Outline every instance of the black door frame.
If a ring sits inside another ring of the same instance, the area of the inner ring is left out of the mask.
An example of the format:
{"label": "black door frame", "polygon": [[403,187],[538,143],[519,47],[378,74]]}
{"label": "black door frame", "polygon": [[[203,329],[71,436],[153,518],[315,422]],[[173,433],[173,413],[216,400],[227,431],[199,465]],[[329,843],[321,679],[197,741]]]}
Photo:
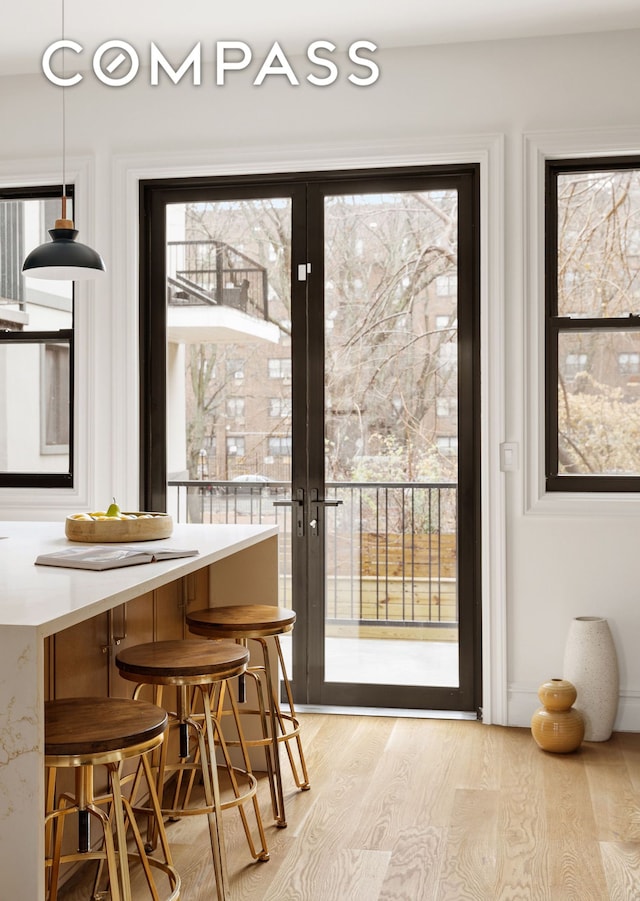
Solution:
{"label": "black door frame", "polygon": [[[312,517],[308,505],[311,489],[322,499],[324,404],[318,405],[324,382],[322,334],[324,326],[323,203],[326,195],[341,193],[364,193],[383,189],[398,191],[455,188],[458,192],[458,378],[459,384],[458,591],[466,609],[459,619],[460,688],[324,683],[324,637],[324,537],[293,540],[293,597],[307,598],[309,584],[317,587],[308,606],[298,604],[293,652],[295,701],[326,705],[479,711],[482,695],[481,637],[480,398],[480,165],[398,167],[372,170],[143,180],[140,184],[140,435],[141,509],[164,509],[166,504],[166,322],[165,205],[200,200],[209,192],[218,200],[284,196],[292,198],[292,399],[294,430],[292,490],[304,489],[306,522]],[[297,278],[298,265],[312,264],[310,277],[302,281]],[[396,702],[401,691],[402,705]]]}

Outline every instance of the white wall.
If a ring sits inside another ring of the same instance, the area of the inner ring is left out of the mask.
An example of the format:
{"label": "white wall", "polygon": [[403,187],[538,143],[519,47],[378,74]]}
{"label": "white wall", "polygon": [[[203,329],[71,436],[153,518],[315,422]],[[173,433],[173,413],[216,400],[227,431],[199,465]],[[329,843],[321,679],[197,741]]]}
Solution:
{"label": "white wall", "polygon": [[[494,721],[526,726],[537,703],[536,688],[544,679],[561,674],[563,646],[570,619],[575,615],[596,613],[609,617],[621,661],[621,705],[617,728],[640,730],[640,697],[638,504],[634,499],[540,499],[538,469],[540,346],[536,325],[542,299],[539,280],[539,222],[535,217],[538,188],[530,148],[546,144],[536,133],[552,134],[554,147],[640,150],[640,116],[636,97],[640,31],[378,52],[382,74],[376,86],[358,89],[342,80],[327,89],[268,82],[252,88],[248,74],[239,72],[224,89],[214,86],[209,72],[198,89],[186,84],[148,87],[143,73],[125,89],[108,88],[88,78],[67,94],[67,153],[91,159],[84,188],[89,200],[81,239],[94,241],[109,264],[110,276],[89,295],[77,323],[84,332],[89,419],[85,438],[88,467],[83,488],[72,501],[92,507],[115,493],[126,506],[137,501],[137,480],[129,465],[136,457],[135,400],[136,234],[135,175],[217,171],[264,171],[358,164],[363,160],[383,165],[435,154],[489,140],[499,179],[490,182],[494,202],[485,205],[484,239],[493,242],[483,261],[490,271],[483,304],[485,346],[483,384],[492,388],[485,400],[485,478],[493,499],[489,516],[485,509],[485,592],[487,651],[492,654],[485,708]],[[0,114],[5,126],[0,149],[0,177],[8,178],[17,167],[54,167],[59,151],[59,93],[38,76],[0,80]],[[34,514],[60,519],[71,505],[68,495],[46,505],[31,495],[26,506],[6,492],[0,494],[0,514],[16,518]],[[502,475],[497,471],[497,440],[516,441],[520,447],[520,470]],[[504,136],[503,160],[495,136]]]}

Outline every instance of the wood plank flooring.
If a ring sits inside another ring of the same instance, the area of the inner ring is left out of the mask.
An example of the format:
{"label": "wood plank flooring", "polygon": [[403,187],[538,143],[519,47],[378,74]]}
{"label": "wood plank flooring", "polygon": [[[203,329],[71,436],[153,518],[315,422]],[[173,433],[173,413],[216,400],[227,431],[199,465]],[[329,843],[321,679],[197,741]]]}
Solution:
{"label": "wood plank flooring", "polygon": [[[250,860],[236,811],[224,814],[232,901],[572,901],[640,901],[640,734],[616,733],[608,743],[586,743],[573,755],[552,755],[539,750],[527,729],[494,727],[468,721],[334,715],[305,713],[300,715],[311,785],[310,792],[296,791],[283,753],[288,827],[280,830],[272,824],[267,784],[261,779],[261,799],[271,857],[267,863]],[[182,901],[207,901],[214,898],[207,827],[202,818],[190,818],[167,825],[175,860],[183,880]],[[90,897],[85,885],[76,878],[62,892],[60,901],[76,901]]]}

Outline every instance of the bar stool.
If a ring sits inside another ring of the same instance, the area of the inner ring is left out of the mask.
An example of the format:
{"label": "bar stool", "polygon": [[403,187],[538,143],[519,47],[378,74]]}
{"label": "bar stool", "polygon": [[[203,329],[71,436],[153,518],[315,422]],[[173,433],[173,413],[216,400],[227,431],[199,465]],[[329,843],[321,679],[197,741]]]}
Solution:
{"label": "bar stool", "polygon": [[[218,720],[217,705],[228,680],[245,672],[249,657],[247,649],[230,642],[213,643],[206,641],[177,639],[143,644],[126,648],[118,652],[115,662],[122,677],[136,683],[134,699],[148,686],[153,686],[155,704],[163,705],[163,691],[170,686],[176,687],[176,711],[169,711],[169,730],[177,729],[179,734],[178,761],[169,761],[167,750],[169,742],[165,742],[153,764],[162,814],[172,819],[200,814],[207,814],[218,900],[224,901],[228,894],[228,881],[221,811],[235,806],[239,810],[251,856],[265,862],[269,857],[257,796],[257,780],[252,773],[239,716],[236,708],[236,721],[244,768],[233,766]],[[231,800],[221,800],[216,757],[216,747],[221,750],[233,793]],[[191,806],[191,794],[195,777],[199,772],[202,777],[204,792],[204,806]],[[252,803],[261,847],[256,849],[244,808],[249,799]],[[170,807],[165,804],[165,775],[176,772],[177,778]],[[190,755],[189,736],[191,732],[197,737],[197,750]],[[153,831],[150,842],[153,847]]]}
{"label": "bar stool", "polygon": [[[173,866],[148,755],[162,743],[167,723],[167,713],[155,705],[143,701],[114,698],[95,697],[50,700],[45,703],[45,765],[47,769],[47,806],[45,818],[48,878],[48,901],[56,901],[61,864],[75,861],[100,860],[94,887],[95,896],[105,862],[109,881],[111,901],[132,901],[129,860],[138,860],[142,867],[152,899],[160,898],[151,868],[161,869],[165,874],[170,888],[165,901],[172,901],[180,897],[180,877]],[[138,758],[137,773],[143,773],[149,794],[149,814],[154,817],[164,859],[159,860],[147,854],[133,811],[135,787],[128,798],[123,795],[122,786],[131,779],[121,777],[122,762]],[[65,820],[71,814],[78,814],[78,852],[61,853]],[[75,772],[75,794],[60,794],[56,804],[56,773],[61,768],[73,768]],[[109,775],[109,792],[99,797],[94,796],[93,768],[104,765]],[[100,824],[103,840],[101,849],[93,850],[90,832],[91,818]],[[137,853],[127,853],[127,827],[133,832]]]}
{"label": "bar stool", "polygon": [[[302,790],[310,789],[306,764],[300,736],[300,726],[295,711],[292,692],[278,636],[292,631],[296,620],[295,612],[286,608],[266,605],[243,604],[236,606],[223,606],[187,612],[186,623],[191,633],[211,639],[234,639],[245,647],[250,639],[261,647],[262,663],[247,667],[247,673],[255,681],[259,709],[244,709],[243,714],[260,716],[263,738],[246,740],[247,746],[264,746],[273,812],[277,827],[287,827],[279,752],[279,744],[284,741],[296,786]],[[274,640],[290,712],[285,714],[280,709],[277,687],[272,678],[267,638]],[[298,770],[291,747],[295,740],[302,776]]]}

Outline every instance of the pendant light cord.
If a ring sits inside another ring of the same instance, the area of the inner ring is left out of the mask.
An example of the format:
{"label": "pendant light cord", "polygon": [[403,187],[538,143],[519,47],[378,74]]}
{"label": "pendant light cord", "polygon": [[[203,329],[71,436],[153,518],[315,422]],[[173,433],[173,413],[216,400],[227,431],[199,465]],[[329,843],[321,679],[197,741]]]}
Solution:
{"label": "pendant light cord", "polygon": [[[67,219],[66,206],[66,119],[66,85],[63,84],[62,91],[62,218]],[[66,75],[65,64],[65,48],[64,44],[65,36],[65,1],[61,0],[61,27],[62,53],[62,77],[64,81]]]}

